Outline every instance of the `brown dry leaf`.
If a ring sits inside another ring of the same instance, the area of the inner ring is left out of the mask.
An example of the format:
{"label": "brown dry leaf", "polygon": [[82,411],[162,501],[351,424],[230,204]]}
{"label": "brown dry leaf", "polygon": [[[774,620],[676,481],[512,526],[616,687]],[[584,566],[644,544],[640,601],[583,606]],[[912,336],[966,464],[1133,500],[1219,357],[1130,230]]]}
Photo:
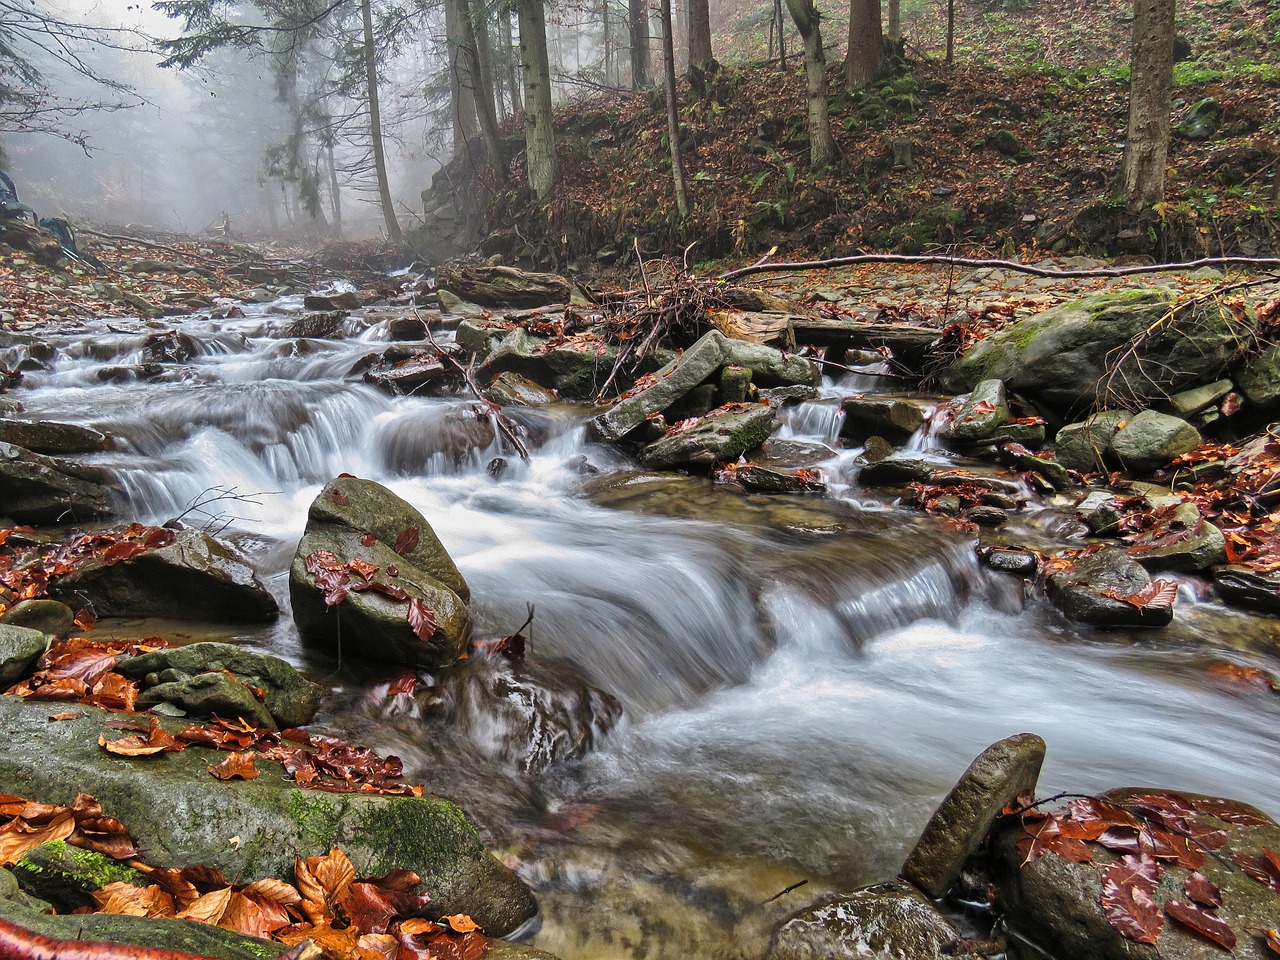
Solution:
{"label": "brown dry leaf", "polygon": [[144,917],[175,917],[175,906],[173,897],[160,886],[139,887],[125,882],[113,882],[92,893],[92,897],[102,913]]}
{"label": "brown dry leaf", "polygon": [[459,933],[466,933],[481,930],[480,925],[475,922],[469,915],[463,914],[457,914],[455,915],[448,915],[441,917],[441,921],[448,924],[453,931]]}
{"label": "brown dry leaf", "polygon": [[322,887],[329,902],[338,903],[345,899],[355,878],[355,869],[348,857],[343,851],[335,847],[325,856],[308,858],[307,863],[310,870]]}
{"label": "brown dry leaf", "polygon": [[364,934],[359,937],[356,946],[355,954],[356,960],[396,960],[399,950],[399,942],[396,937],[386,934]]}
{"label": "brown dry leaf", "polygon": [[255,901],[239,893],[232,893],[227,909],[218,923],[219,927],[244,935],[267,939],[284,924],[279,922],[279,914],[274,910],[265,910]]}
{"label": "brown dry leaf", "polygon": [[244,895],[269,900],[285,906],[301,904],[302,897],[296,887],[284,881],[272,877],[252,882],[241,890]]}
{"label": "brown dry leaf", "polygon": [[176,915],[180,919],[187,919],[215,925],[219,925],[228,910],[234,892],[228,887],[205,894]]}
{"label": "brown dry leaf", "polygon": [[346,960],[354,954],[361,933],[354,927],[335,929],[330,921],[326,921],[310,926],[302,923],[293,928],[277,931],[274,935],[275,939],[288,945],[293,946],[305,940],[311,940],[322,950],[326,956],[335,960]]}
{"label": "brown dry leaf", "polygon": [[48,719],[53,722],[64,721],[74,719],[83,715],[80,711],[72,711],[63,711],[50,715]]}
{"label": "brown dry leaf", "polygon": [[436,922],[422,918],[412,918],[402,921],[399,928],[401,933],[411,936],[437,932],[440,928]]}
{"label": "brown dry leaf", "polygon": [[242,753],[232,752],[221,762],[207,766],[207,770],[212,776],[221,781],[228,781],[233,779],[254,780],[261,774],[254,764],[256,754],[252,751],[247,751]]}
{"label": "brown dry leaf", "polygon": [[75,827],[74,818],[70,811],[64,811],[43,827],[32,828],[20,820],[14,820],[0,828],[0,866],[7,866],[14,863],[31,850],[47,842],[66,839],[74,832]]}

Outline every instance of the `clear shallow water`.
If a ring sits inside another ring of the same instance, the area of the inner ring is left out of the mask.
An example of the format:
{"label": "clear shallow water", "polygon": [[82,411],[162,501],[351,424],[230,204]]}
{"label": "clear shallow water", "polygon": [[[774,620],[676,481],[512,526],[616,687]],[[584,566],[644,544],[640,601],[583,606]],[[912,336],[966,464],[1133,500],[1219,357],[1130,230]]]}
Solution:
{"label": "clear shallow water", "polygon": [[[383,482],[424,512],[468,578],[480,631],[500,636],[516,628],[534,602],[533,656],[569,660],[625,707],[622,725],[586,760],[533,780],[440,743],[411,720],[379,720],[358,706],[371,679],[303,650],[287,621],[237,638],[277,653],[342,686],[345,697],[328,722],[404,758],[412,773],[471,808],[491,843],[537,888],[546,916],[535,942],[566,957],[759,957],[773,922],[820,893],[893,874],[932,808],[978,751],[998,738],[1028,729],[1050,744],[1041,793],[1143,784],[1229,795],[1280,814],[1280,771],[1273,754],[1280,699],[1239,695],[1207,682],[1203,667],[1211,655],[1273,668],[1256,650],[1280,648],[1278,622],[1223,612],[1186,596],[1174,629],[1136,637],[1101,634],[1068,625],[1040,600],[1024,601],[1020,584],[979,569],[970,542],[933,520],[895,511],[847,482],[826,499],[752,496],[696,478],[645,476],[616,451],[586,444],[576,411],[511,411],[529,427],[531,463],[511,457],[499,482],[485,468],[503,449],[469,399],[392,398],[345,375],[379,346],[380,327],[331,342],[281,339],[291,314],[253,307],[241,321],[184,321],[199,352],[171,382],[101,383],[102,369],[137,362],[145,335],[104,331],[62,340],[51,370],[31,374],[18,396],[32,416],[86,423],[123,440],[122,449],[98,456],[118,480],[122,516],[156,522],[180,514],[225,530],[252,558],[269,586],[287,603],[286,569],[311,501],[327,479],[343,471]],[[788,412],[780,436],[837,445],[839,397],[870,390],[871,377],[826,383],[819,401]],[[836,451],[823,469],[848,479],[854,451]],[[764,907],[762,901],[800,879],[808,884]],[[583,454],[599,472],[585,477],[575,462]],[[909,446],[931,447],[926,431]]]}

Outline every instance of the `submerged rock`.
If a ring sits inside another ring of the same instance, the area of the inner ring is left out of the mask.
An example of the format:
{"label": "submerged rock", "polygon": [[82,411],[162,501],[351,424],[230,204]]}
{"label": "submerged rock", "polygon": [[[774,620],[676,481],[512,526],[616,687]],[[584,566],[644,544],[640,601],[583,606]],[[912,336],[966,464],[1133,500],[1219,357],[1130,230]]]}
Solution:
{"label": "submerged rock", "polygon": [[484,848],[467,816],[454,804],[434,796],[414,797],[304,790],[293,785],[280,764],[257,758],[261,775],[254,780],[214,781],[206,768],[226,755],[194,746],[159,758],[132,759],[110,755],[97,746],[100,734],[113,740],[119,733],[103,726],[113,715],[91,707],[77,706],[78,718],[50,724],[48,703],[25,703],[16,697],[0,696],[0,724],[9,736],[9,746],[0,753],[0,781],[13,793],[48,803],[70,804],[80,787],[90,784],[105,813],[124,821],[151,863],[162,868],[206,864],[242,882],[291,875],[295,856],[323,855],[337,845],[349,856],[359,876],[377,876],[397,867],[418,872],[432,898],[429,915],[468,913],[492,935],[509,934],[535,914],[536,906],[528,888]]}
{"label": "submerged rock", "polygon": [[[472,621],[466,605],[470,589],[425,518],[412,506],[376,482],[343,476],[328,483],[310,506],[307,525],[290,569],[290,592],[295,621],[303,640],[348,655],[432,668],[452,662],[465,651]],[[411,610],[418,621],[417,629],[410,621]],[[365,582],[378,585],[371,589],[360,589]]]}
{"label": "submerged rock", "polygon": [[278,614],[278,604],[257,578],[252,568],[226,545],[197,529],[178,530],[170,543],[112,563],[103,558],[89,559],[76,566],[74,570],[49,581],[49,597],[89,609],[98,617],[165,617],[184,620],[237,621],[259,622],[273,620]]}
{"label": "submerged rock", "polygon": [[946,949],[960,938],[959,933],[919,891],[898,880],[827,899],[800,912],[783,923],[776,932],[766,960],[918,960],[938,960],[951,955]]}

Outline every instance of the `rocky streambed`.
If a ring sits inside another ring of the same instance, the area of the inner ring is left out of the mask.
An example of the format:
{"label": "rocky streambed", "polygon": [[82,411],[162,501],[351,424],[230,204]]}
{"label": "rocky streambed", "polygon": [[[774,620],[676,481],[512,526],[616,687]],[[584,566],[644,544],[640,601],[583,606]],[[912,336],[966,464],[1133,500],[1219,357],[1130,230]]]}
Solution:
{"label": "rocky streambed", "polygon": [[[205,806],[146,794],[144,762],[99,756],[97,711],[51,725],[49,705],[4,701],[29,748],[7,753],[5,782],[65,804],[84,779],[110,808],[188,810],[187,837],[145,823],[147,846],[245,871],[277,871],[281,852],[319,853],[340,840],[370,874],[400,860],[427,879],[441,914],[469,911],[497,935],[511,933],[540,906],[535,945],[563,956],[845,956],[890,913],[907,925],[869,949],[912,958],[1007,949],[955,911],[960,902],[1003,913],[1012,931],[1065,955],[1132,956],[1149,949],[1108,922],[1098,895],[1106,869],[1174,828],[1225,830],[1236,865],[1212,880],[1229,906],[1210,907],[1258,957],[1278,900],[1260,879],[1280,788],[1272,762],[1276,621],[1250,611],[1275,603],[1262,517],[1210,489],[1267,497],[1272,372],[1264,315],[1202,306],[1187,320],[1164,291],[1115,292],[1037,313],[941,363],[950,328],[869,323],[820,304],[874,303],[854,286],[814,293],[819,305],[734,293],[689,314],[659,294],[643,306],[674,322],[671,342],[638,349],[617,303],[568,300],[568,284],[540,277],[518,306],[502,272],[445,274],[420,305],[369,304],[350,290],[232,307],[163,324],[119,320],[6,340],[6,365],[25,377],[6,397],[4,484],[9,524],[6,678],[22,684],[50,638],[85,632],[128,645],[161,633],[182,646],[119,664],[171,727],[210,714],[346,737],[400,758],[406,778],[461,804],[502,863],[487,854],[458,806],[424,797],[313,800],[297,787],[204,784],[201,761],[162,760]],[[948,816],[908,855],[943,794],[985,746],[1025,730],[1047,740],[1014,740],[1021,767],[1008,796],[986,794],[964,831]],[[1056,831],[1131,830],[1133,849],[1090,847],[1090,870],[1044,879],[1068,848],[1051,844],[1034,861],[985,851],[1047,823]],[[1015,804],[1029,790],[1096,795],[1122,785],[1150,788],[1127,815],[1076,810],[1049,818]],[[1222,948],[1171,914],[1158,933],[1161,956],[1197,956]],[[1186,863],[1153,847],[1161,909]],[[1082,947],[1049,919],[1103,917]],[[68,778],[34,758],[109,766]],[[415,810],[384,842],[377,821]],[[901,873],[914,885],[852,893]],[[252,834],[224,820],[236,812],[266,826]],[[921,391],[922,363],[944,387]],[[941,914],[921,893],[955,897]],[[623,399],[591,404],[605,384]],[[1196,795],[1256,805],[1216,807]]]}

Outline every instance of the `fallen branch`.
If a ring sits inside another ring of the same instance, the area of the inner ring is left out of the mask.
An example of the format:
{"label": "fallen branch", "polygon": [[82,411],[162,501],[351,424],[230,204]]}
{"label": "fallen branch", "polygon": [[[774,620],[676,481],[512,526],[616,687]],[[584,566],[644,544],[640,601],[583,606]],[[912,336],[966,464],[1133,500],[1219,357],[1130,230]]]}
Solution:
{"label": "fallen branch", "polygon": [[1016,261],[957,257],[945,255],[860,254],[820,260],[770,263],[761,262],[719,274],[717,280],[730,280],[754,274],[770,272],[822,270],[871,263],[912,264],[937,264],[978,268],[997,268],[1049,278],[1119,277],[1152,273],[1186,271],[1207,267],[1239,266],[1260,269],[1280,269],[1280,258],[1221,257],[1174,263],[1102,268],[1061,269],[1041,267]]}
{"label": "fallen branch", "polygon": [[[208,960],[203,956],[176,950],[152,948],[130,944],[56,938],[40,935],[16,924],[0,919],[0,956],[8,960]],[[321,956],[321,952],[311,940],[305,940],[280,956],[279,960],[312,960]]]}
{"label": "fallen branch", "polygon": [[180,257],[200,260],[221,269],[226,267],[226,262],[217,260],[205,256],[184,251],[177,248],[131,236],[110,234],[83,227],[77,227],[76,232],[82,234],[86,234],[101,238],[131,243],[152,249],[164,251]]}

